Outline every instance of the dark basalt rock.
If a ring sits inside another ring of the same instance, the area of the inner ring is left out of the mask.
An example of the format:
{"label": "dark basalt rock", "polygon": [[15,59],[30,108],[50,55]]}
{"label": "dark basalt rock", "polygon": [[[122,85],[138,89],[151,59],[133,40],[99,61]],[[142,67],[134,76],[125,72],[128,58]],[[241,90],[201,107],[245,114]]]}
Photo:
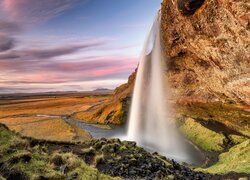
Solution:
{"label": "dark basalt rock", "polygon": [[32,158],[30,153],[26,153],[28,154],[19,155],[21,156],[12,157],[8,162],[8,163],[13,164],[15,164],[22,161],[23,162],[28,163],[31,159]]}
{"label": "dark basalt rock", "polygon": [[[113,140],[107,140],[103,147],[99,149],[100,153],[104,155],[104,160],[100,161],[96,164],[96,168],[100,171],[106,174],[113,176],[119,176],[125,179],[144,179],[148,180],[159,179],[170,176],[176,179],[210,179],[213,175],[200,172],[196,172],[185,166],[178,163],[173,160],[169,160],[165,158],[165,163],[161,156],[157,153],[152,154],[148,152],[141,148],[137,147],[135,142],[126,141],[120,142]],[[97,142],[93,142],[91,145],[94,147]],[[117,152],[112,153],[114,149]],[[112,149],[112,152],[109,151]],[[169,164],[166,164],[167,161]]]}
{"label": "dark basalt rock", "polygon": [[7,179],[5,180],[21,180],[28,179],[26,175],[21,171],[17,170],[12,170],[7,173],[3,174],[3,177]]}
{"label": "dark basalt rock", "polygon": [[205,0],[177,0],[178,7],[180,11],[181,11],[183,15],[191,15],[195,13],[195,11],[201,7]]}

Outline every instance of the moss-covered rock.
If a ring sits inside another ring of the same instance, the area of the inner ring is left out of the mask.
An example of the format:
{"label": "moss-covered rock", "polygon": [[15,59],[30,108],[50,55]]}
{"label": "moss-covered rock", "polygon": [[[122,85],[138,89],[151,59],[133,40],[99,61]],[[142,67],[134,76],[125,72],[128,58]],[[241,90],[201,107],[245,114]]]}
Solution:
{"label": "moss-covered rock", "polygon": [[[250,174],[250,141],[249,139],[233,147],[227,152],[223,153],[219,156],[219,160],[217,163],[210,167],[205,169],[203,169],[204,171],[212,173],[220,173],[220,174],[224,173],[235,172],[242,173],[246,173]],[[199,168],[198,170],[202,170],[202,169]]]}
{"label": "moss-covered rock", "polygon": [[[84,161],[76,155],[72,153],[68,152],[59,152],[61,148],[48,152],[49,148],[44,142],[44,144],[39,140],[34,140],[30,141],[32,138],[26,139],[22,138],[18,135],[8,130],[8,128],[0,124],[0,153],[1,151],[0,160],[0,179],[54,179],[52,180],[61,179],[66,179],[66,177],[73,179],[88,179],[92,180],[101,179],[120,179],[118,178],[113,178],[100,172],[96,168],[88,166]],[[92,152],[95,148],[88,148],[88,152]],[[72,145],[76,145],[73,142]]]}
{"label": "moss-covered rock", "polygon": [[[140,147],[136,146],[136,142],[125,141],[121,141],[118,139],[94,139],[84,142],[70,142],[39,140],[28,138],[22,138],[18,135],[10,131],[5,127],[0,125],[0,132],[3,136],[0,136],[0,175],[4,178],[20,177],[22,179],[64,179],[67,177],[71,179],[120,179],[116,177],[132,179],[162,179],[172,177],[176,179],[207,179],[224,177],[224,175],[219,176],[215,176],[206,172],[197,172],[186,166],[180,164],[156,153],[150,153]],[[243,144],[240,148],[249,146]],[[241,168],[244,168],[242,160]],[[238,173],[236,177],[241,177]],[[224,163],[228,163],[226,159]],[[249,153],[247,149],[246,154]],[[246,156],[243,157],[247,160]]]}
{"label": "moss-covered rock", "polygon": [[195,120],[191,118],[186,118],[188,119],[185,119],[183,124],[180,127],[181,131],[194,143],[204,150],[209,151],[222,151],[223,149],[223,145],[225,140],[225,136],[222,134],[217,133],[206,128],[199,123],[195,121]]}

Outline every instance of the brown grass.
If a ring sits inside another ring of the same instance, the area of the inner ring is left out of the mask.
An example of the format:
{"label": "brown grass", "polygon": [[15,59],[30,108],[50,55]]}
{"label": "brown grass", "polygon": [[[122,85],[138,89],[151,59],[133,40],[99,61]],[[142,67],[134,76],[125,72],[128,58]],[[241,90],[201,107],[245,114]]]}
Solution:
{"label": "brown grass", "polygon": [[70,124],[71,128],[75,129],[74,130],[75,135],[73,139],[74,140],[78,141],[91,139],[91,136],[89,132],[85,131],[78,126],[74,124]]}
{"label": "brown grass", "polygon": [[38,117],[37,114],[48,115],[53,115],[57,116],[70,115],[73,113],[86,110],[88,108],[96,104],[106,100],[109,96],[87,96],[83,97],[79,96],[68,96],[46,97],[33,97],[29,97],[6,100],[0,101],[0,123],[7,125],[10,129],[20,133],[23,135],[40,139],[56,140],[60,141],[85,140],[91,138],[90,134],[77,126],[69,124],[59,117],[58,118]]}
{"label": "brown grass", "polygon": [[82,121],[90,123],[97,123],[106,124],[110,123],[115,124],[120,124],[122,120],[122,111],[123,111],[122,107],[122,103],[118,101],[114,102],[104,104],[106,105],[101,105],[96,108],[96,109],[89,111],[75,113],[72,117],[73,118]]}
{"label": "brown grass", "polygon": [[71,97],[49,98],[39,98],[26,100],[22,100],[13,101],[12,99],[8,105],[5,101],[5,104],[0,105],[0,118],[16,115],[28,115],[39,114],[60,115],[69,115],[75,112],[83,111],[95,104],[106,99],[106,97],[96,97],[92,96],[94,97]]}
{"label": "brown grass", "polygon": [[[5,120],[6,125],[10,128],[10,129],[20,133],[25,136],[32,137],[39,139],[55,140],[62,141],[62,140],[69,141],[73,140],[74,136],[75,136],[74,131],[75,130],[63,120],[61,119],[48,119],[42,118],[38,120],[38,118],[36,118],[32,121],[33,117],[29,117],[27,118],[13,118],[15,119],[9,118],[8,121],[12,122],[7,124]],[[0,121],[1,123],[5,123],[1,121]]]}

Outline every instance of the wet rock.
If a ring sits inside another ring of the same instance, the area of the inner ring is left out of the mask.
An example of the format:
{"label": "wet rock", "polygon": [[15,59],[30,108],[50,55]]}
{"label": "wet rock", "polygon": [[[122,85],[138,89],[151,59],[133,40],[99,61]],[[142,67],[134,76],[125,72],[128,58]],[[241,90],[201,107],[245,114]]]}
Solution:
{"label": "wet rock", "polygon": [[106,141],[108,140],[106,138],[102,138],[99,140]]}
{"label": "wet rock", "polygon": [[98,141],[100,142],[95,143],[94,147],[96,148],[94,149],[98,149],[97,150],[102,148],[102,146],[106,144],[106,141],[102,140]]}
{"label": "wet rock", "polygon": [[129,144],[133,147],[137,146],[136,145],[136,142],[132,142]]}
{"label": "wet rock", "polygon": [[119,150],[120,145],[116,143],[113,145],[113,149],[115,153],[116,152]]}
{"label": "wet rock", "polygon": [[137,171],[136,171],[132,169],[132,170],[129,171],[129,175],[133,176],[137,174]]}

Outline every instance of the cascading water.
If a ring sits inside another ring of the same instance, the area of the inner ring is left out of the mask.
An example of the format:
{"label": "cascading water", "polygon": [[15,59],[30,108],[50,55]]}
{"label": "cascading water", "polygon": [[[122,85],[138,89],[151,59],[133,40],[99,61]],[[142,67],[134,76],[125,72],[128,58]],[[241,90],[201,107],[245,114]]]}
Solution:
{"label": "cascading water", "polygon": [[170,157],[177,159],[187,161],[185,153],[179,141],[174,125],[170,122],[169,117],[168,106],[166,94],[168,93],[164,79],[164,68],[160,38],[161,40],[160,31],[160,15],[158,15],[155,20],[146,39],[137,72],[136,80],[133,94],[132,105],[130,111],[128,130],[128,139],[135,141],[140,145],[156,150]]}

